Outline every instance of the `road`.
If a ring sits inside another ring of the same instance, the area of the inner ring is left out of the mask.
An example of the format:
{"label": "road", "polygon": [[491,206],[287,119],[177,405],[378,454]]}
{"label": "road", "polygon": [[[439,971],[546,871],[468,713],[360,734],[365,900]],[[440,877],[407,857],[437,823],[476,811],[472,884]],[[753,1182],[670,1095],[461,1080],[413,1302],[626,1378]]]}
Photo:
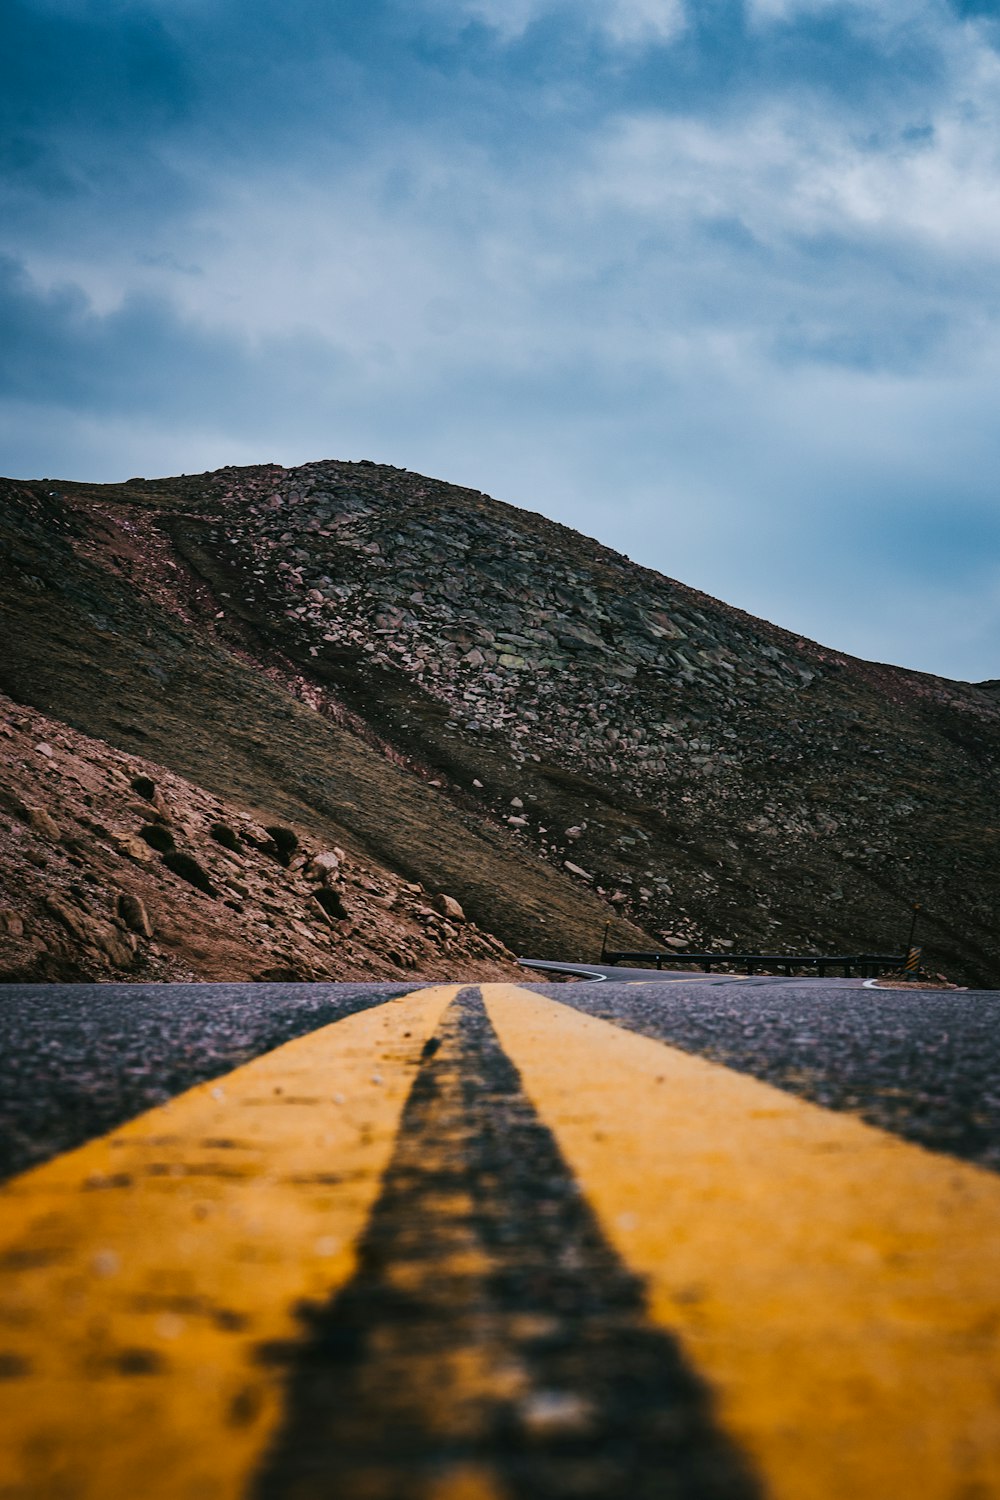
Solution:
{"label": "road", "polygon": [[871,991],[855,981],[645,975],[640,980],[483,986],[285,985],[0,987],[0,1114],[7,1185],[0,1198],[0,1494],[7,1500],[266,1496],[287,1500],[662,1500],[870,1500],[984,1500],[1000,1493],[1000,1177],[1000,993]]}

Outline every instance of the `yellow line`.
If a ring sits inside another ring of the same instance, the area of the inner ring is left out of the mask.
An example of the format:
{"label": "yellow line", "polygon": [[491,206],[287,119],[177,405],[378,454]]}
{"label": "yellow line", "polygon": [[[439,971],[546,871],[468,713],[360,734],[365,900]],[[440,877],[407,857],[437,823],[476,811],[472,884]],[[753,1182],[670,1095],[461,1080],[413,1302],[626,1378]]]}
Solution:
{"label": "yellow line", "polygon": [[420,1051],[459,987],[429,988],[355,1015],[297,1040],[15,1180],[0,1196],[0,1267],[4,1267],[0,1321],[4,1398],[0,1410],[0,1492],[5,1500],[179,1500],[179,1496],[231,1500],[241,1495],[281,1415],[281,1374],[259,1358],[260,1346],[300,1336],[295,1310],[305,1299],[326,1300],[354,1272],[356,1243],[379,1189]]}
{"label": "yellow line", "polygon": [[465,1465],[439,1479],[432,1479],[428,1487],[423,1493],[425,1500],[506,1500],[508,1491],[501,1488],[499,1481],[483,1466]]}
{"label": "yellow line", "polygon": [[606,1232],[627,1263],[647,1279],[653,1319],[673,1330],[718,1395],[723,1422],[755,1460],[774,1500],[957,1500],[1000,1496],[1000,1180],[984,1170],[924,1151],[878,1130],[511,985],[483,987],[491,1019],[535,1106],[551,1128]]}

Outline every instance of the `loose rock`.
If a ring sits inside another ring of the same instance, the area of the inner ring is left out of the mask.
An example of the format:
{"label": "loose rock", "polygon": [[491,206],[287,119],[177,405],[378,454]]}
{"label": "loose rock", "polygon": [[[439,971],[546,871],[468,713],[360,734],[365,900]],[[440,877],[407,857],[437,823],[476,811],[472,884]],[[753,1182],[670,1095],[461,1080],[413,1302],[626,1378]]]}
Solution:
{"label": "loose rock", "polygon": [[130,893],[120,893],[117,900],[117,911],[120,918],[130,930],[148,939],[153,936],[153,927],[144,903],[138,896]]}

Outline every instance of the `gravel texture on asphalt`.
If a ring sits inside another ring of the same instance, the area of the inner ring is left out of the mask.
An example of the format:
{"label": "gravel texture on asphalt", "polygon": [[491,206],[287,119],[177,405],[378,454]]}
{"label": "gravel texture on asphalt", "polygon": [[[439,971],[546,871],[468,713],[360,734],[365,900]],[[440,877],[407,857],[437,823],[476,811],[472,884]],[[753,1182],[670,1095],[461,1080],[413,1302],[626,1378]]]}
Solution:
{"label": "gravel texture on asphalt", "polygon": [[6,1176],[73,1147],[203,1081],[224,1074],[260,1054],[308,1032],[421,986],[410,984],[221,984],[0,986],[0,1176]]}
{"label": "gravel texture on asphalt", "polygon": [[[840,980],[719,980],[685,982],[529,984],[530,988],[593,1015],[755,1076],[832,1109],[855,1112],[870,1122],[920,1144],[1000,1169],[1000,992],[879,992]],[[217,1076],[286,1041],[414,988],[405,984],[287,984],[0,986],[0,1175],[8,1175],[72,1147],[206,1079]]]}
{"label": "gravel texture on asphalt", "polygon": [[834,1110],[856,1113],[868,1122],[927,1147],[1000,1170],[1000,991],[892,991],[869,989],[843,981],[748,980],[744,982],[720,981],[530,985],[532,989],[597,1017],[748,1074]]}
{"label": "gravel texture on asphalt", "polygon": [[387,1500],[427,1494],[532,1496],[534,1500],[759,1500],[761,1491],[746,1460],[716,1424],[711,1396],[672,1337],[649,1322],[642,1282],[623,1265],[578,1189],[555,1140],[523,1092],[518,1074],[502,1050],[477,989],[467,989],[447,1011],[412,1088],[390,1166],[361,1245],[355,1276],[328,1305],[302,1309],[306,1341],[260,1348],[260,1359],[289,1366],[286,1417],[252,1493],[256,1500]]}

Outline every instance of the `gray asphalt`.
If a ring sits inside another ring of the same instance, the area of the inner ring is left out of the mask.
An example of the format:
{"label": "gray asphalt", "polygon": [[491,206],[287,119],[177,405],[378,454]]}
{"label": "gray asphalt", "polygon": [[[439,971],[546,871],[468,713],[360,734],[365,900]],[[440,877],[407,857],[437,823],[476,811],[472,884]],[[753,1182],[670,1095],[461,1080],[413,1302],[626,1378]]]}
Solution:
{"label": "gray asphalt", "polygon": [[[627,982],[640,981],[650,983],[672,982],[682,979],[701,978],[705,973],[704,968],[688,969],[665,967],[661,970],[644,967],[630,967],[599,963],[583,964],[525,959],[518,959],[530,973],[550,973],[556,976],[567,976],[595,982]],[[717,967],[711,971],[716,979],[744,983],[780,983],[781,975],[758,975],[751,979],[746,975],[721,973]],[[855,977],[847,981],[854,987],[863,982]],[[728,962],[725,955],[719,955],[716,964]],[[835,982],[835,977],[825,979],[826,984]]]}
{"label": "gray asphalt", "polygon": [[623,982],[635,979],[665,981],[694,976],[701,971],[666,970],[658,971],[645,968],[630,968],[604,965],[600,963],[589,964],[561,963],[550,961],[519,959],[529,972],[549,973],[576,977],[596,982],[603,981]]}
{"label": "gray asphalt", "polygon": [[611,1022],[756,1077],[832,1109],[851,1112],[910,1141],[1000,1170],[1000,991],[905,991],[870,989],[857,980],[707,977],[693,981],[640,971],[641,980],[592,983],[529,984],[532,989]]}
{"label": "gray asphalt", "polygon": [[[610,977],[599,983],[534,983],[531,988],[608,1021],[748,1073],[830,1108],[848,1111],[925,1146],[1000,1169],[1000,992],[881,991],[843,980],[656,976],[639,969],[639,982]],[[217,1076],[286,1041],[415,987],[405,984],[357,985],[284,984],[0,986],[0,1171],[4,1176],[64,1151],[202,1081]]]}
{"label": "gray asphalt", "polygon": [[413,984],[256,984],[76,985],[0,985],[0,1178],[79,1144],[199,1083],[220,1075],[289,1040],[414,988]]}

